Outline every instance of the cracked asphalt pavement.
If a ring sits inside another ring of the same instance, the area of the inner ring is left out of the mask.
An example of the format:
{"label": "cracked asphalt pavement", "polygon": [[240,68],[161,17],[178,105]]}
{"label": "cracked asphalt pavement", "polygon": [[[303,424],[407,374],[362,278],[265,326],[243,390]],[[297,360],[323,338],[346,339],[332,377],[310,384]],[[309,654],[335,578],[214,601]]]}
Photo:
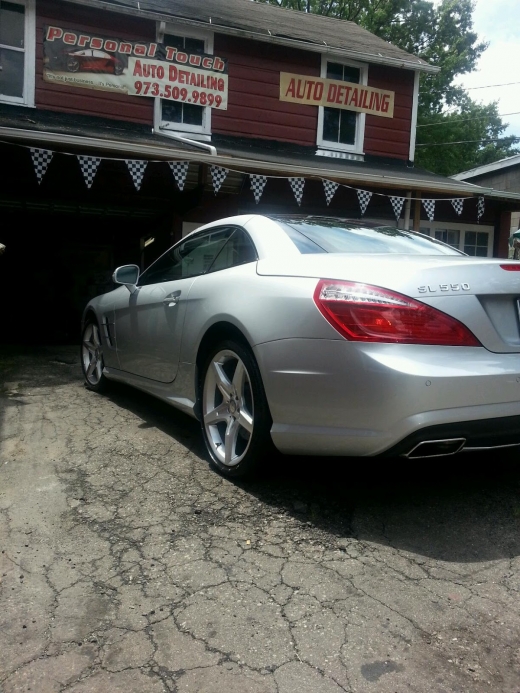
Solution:
{"label": "cracked asphalt pavement", "polygon": [[39,693],[390,693],[421,692],[520,693],[520,474],[516,454],[411,463],[369,460],[278,458],[264,477],[251,483],[226,481],[208,467],[196,422],[152,398],[122,386],[113,386],[105,396],[84,389],[75,347],[3,348],[0,356],[0,693],[35,691]]}

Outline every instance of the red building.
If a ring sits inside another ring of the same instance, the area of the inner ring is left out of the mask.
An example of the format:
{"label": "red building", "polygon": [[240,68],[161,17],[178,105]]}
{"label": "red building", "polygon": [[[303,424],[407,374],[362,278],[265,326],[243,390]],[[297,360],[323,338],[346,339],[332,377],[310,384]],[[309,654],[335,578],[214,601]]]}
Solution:
{"label": "red building", "polygon": [[[74,337],[80,311],[87,298],[108,288],[113,267],[132,260],[146,265],[184,233],[209,220],[242,212],[280,212],[360,217],[422,230],[475,255],[506,254],[511,212],[519,207],[520,196],[445,178],[413,167],[419,78],[437,69],[372,35],[355,24],[242,0],[146,0],[135,2],[12,0],[0,4],[0,73],[0,133],[2,161],[0,204],[4,221],[0,239],[8,248],[0,260],[0,283],[5,302],[9,287],[25,279],[33,296],[35,279],[39,288],[40,337]],[[1,310],[14,325],[28,298],[20,294]],[[49,320],[45,309],[61,297],[61,318]],[[14,341],[24,336],[20,333],[3,334]]]}

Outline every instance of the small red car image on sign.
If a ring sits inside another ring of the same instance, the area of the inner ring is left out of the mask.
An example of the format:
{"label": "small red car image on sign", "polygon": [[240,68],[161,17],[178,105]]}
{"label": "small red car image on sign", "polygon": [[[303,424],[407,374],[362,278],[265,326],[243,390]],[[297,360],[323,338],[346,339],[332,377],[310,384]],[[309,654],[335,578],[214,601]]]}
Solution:
{"label": "small red car image on sign", "polygon": [[74,51],[64,56],[65,68],[70,72],[86,72],[105,73],[121,75],[125,69],[125,65],[122,60],[115,56],[100,50],[84,49],[85,50]]}

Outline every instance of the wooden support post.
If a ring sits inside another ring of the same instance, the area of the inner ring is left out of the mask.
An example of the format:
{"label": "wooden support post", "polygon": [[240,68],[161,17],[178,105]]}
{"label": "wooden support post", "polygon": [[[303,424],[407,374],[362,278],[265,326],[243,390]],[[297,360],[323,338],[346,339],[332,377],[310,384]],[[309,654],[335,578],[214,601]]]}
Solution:
{"label": "wooden support post", "polygon": [[413,230],[417,232],[421,231],[420,230],[421,210],[421,192],[415,192],[416,201],[415,199],[414,213]]}
{"label": "wooden support post", "polygon": [[406,194],[405,208],[404,223],[404,229],[409,231],[410,227],[411,204],[412,191],[408,191]]}

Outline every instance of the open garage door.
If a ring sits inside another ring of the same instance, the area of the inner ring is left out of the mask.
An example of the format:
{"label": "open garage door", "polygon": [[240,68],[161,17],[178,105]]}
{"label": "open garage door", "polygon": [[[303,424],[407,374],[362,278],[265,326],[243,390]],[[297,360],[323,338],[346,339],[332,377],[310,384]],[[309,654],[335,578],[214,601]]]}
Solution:
{"label": "open garage door", "polygon": [[71,343],[79,340],[81,314],[87,301],[94,296],[112,289],[111,275],[117,265],[141,262],[143,228],[158,237],[170,237],[170,221],[164,217],[146,209],[45,202],[13,201],[0,199],[0,212],[2,216],[0,240],[6,247],[5,253],[0,256],[0,341],[4,343]]}

